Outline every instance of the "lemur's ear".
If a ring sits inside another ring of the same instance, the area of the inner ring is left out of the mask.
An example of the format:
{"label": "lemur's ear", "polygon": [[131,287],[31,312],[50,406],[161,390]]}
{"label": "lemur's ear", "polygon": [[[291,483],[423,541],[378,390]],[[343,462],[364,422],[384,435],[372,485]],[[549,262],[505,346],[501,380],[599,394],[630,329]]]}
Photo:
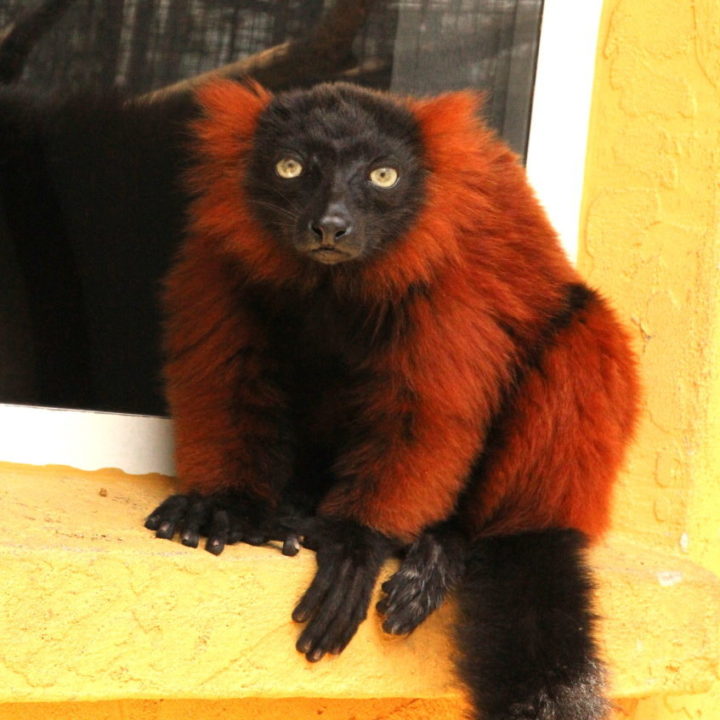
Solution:
{"label": "lemur's ear", "polygon": [[202,111],[202,117],[193,123],[192,129],[200,141],[204,153],[218,159],[226,159],[236,157],[246,146],[247,142],[254,134],[259,115],[272,98],[272,94],[255,81],[249,79],[241,82],[224,79],[216,79],[202,86],[196,91],[196,99]]}
{"label": "lemur's ear", "polygon": [[414,99],[410,101],[411,107],[424,129],[437,133],[455,133],[467,129],[478,130],[480,112],[485,98],[482,93],[470,90],[459,91],[446,93],[435,97],[422,99]]}

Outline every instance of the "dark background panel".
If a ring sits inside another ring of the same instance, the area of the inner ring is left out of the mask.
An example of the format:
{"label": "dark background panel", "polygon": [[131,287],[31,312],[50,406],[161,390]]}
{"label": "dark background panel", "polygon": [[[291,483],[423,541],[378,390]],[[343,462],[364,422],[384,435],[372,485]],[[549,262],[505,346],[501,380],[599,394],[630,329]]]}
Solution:
{"label": "dark background panel", "polygon": [[[176,84],[226,66],[230,74],[249,69],[276,91],[336,78],[403,93],[428,94],[472,86],[485,92],[485,117],[522,157],[526,149],[542,0],[284,0],[0,0],[0,401],[129,412],[163,413],[158,302],[161,280],[181,238],[187,199],[178,179],[187,160],[182,125],[193,112],[189,86]],[[160,91],[140,104],[123,102]]]}

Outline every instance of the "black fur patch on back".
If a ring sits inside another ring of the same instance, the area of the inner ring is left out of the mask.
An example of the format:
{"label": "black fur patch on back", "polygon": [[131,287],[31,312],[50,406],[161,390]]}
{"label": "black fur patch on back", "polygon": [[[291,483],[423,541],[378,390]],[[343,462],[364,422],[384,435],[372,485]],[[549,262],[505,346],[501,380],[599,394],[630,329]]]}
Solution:
{"label": "black fur patch on back", "polygon": [[[525,346],[519,351],[518,358],[511,372],[511,381],[504,390],[499,408],[489,425],[483,452],[476,460],[470,473],[471,485],[482,482],[487,460],[504,447],[507,424],[512,421],[515,400],[522,389],[523,383],[530,372],[542,372],[544,354],[554,343],[559,332],[568,327],[597,298],[596,293],[582,283],[567,285],[564,303],[548,321],[534,343]],[[522,346],[523,340],[514,328],[504,324],[503,329],[516,346]]]}
{"label": "black fur patch on back", "polygon": [[558,333],[569,326],[578,315],[596,298],[596,294],[584,284],[576,283],[567,285],[563,305],[551,317],[540,334],[536,342],[525,349],[516,365],[514,372],[513,390],[521,385],[524,378],[529,369],[541,369],[543,356],[547,349],[552,346]]}

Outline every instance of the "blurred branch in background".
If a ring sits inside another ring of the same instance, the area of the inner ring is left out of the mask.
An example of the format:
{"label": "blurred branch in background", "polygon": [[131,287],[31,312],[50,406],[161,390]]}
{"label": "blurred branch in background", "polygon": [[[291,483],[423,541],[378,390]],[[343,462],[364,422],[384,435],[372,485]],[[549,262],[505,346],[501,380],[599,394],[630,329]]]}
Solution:
{"label": "blurred branch in background", "polygon": [[119,88],[121,97],[149,99],[186,109],[195,86],[210,77],[254,77],[275,92],[332,80],[346,80],[382,90],[389,89],[402,93],[430,94],[467,87],[481,88],[486,95],[484,114],[518,152],[524,153],[542,0],[267,0],[0,0],[0,27],[8,27],[0,36],[0,82],[13,82],[34,93],[64,97],[79,92],[102,96]]}
{"label": "blurred branch in background", "polygon": [[57,21],[75,0],[47,0],[34,7],[25,9],[15,21],[0,31],[0,84],[10,84],[18,80],[21,76],[28,56],[38,41]]}
{"label": "blurred branch in background", "polygon": [[195,76],[155,91],[148,96],[153,99],[170,95],[190,93],[194,87],[211,78],[219,76],[233,78],[251,76],[266,87],[277,90],[300,85],[309,85],[336,77],[341,72],[355,67],[358,63],[352,52],[353,41],[359,30],[363,27],[372,8],[379,0],[338,0],[308,35],[300,39],[281,43],[253,55],[210,72]]}
{"label": "blurred branch in background", "polygon": [[[45,0],[26,9],[26,0],[0,0],[0,47],[0,85],[21,82],[30,89],[100,91],[115,87],[123,89],[126,95],[179,100],[190,95],[194,87],[211,77],[252,77],[274,90],[308,85],[345,76],[359,82],[388,84],[391,73],[392,45],[398,10],[394,0],[338,0],[330,4],[320,0],[290,0],[281,3],[265,0]],[[369,49],[367,45],[369,18],[373,9],[377,7]],[[75,7],[60,23],[63,13],[75,2]],[[38,42],[47,33],[47,41]]]}

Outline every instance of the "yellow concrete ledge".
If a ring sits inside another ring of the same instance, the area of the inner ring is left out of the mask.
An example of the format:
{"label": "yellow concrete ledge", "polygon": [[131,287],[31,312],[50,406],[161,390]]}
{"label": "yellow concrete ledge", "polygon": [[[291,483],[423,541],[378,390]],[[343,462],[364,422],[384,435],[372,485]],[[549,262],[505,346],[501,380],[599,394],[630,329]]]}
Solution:
{"label": "yellow concrete ledge", "polygon": [[[384,636],[375,617],[366,622],[343,655],[312,665],[293,649],[298,628],[289,620],[292,606],[313,575],[314,557],[307,550],[291,559],[270,548],[229,547],[221,557],[154,538],[140,526],[143,516],[171,490],[170,480],[159,476],[129,477],[117,471],[85,473],[67,468],[45,468],[0,464],[0,575],[3,585],[0,601],[0,719],[42,717],[52,720],[117,717],[173,719],[177,717],[313,717],[460,718],[462,695],[452,676],[448,630],[453,608],[443,608],[407,640]],[[599,581],[598,610],[603,617],[602,640],[613,674],[613,697],[637,697],[663,692],[701,692],[712,683],[719,656],[720,586],[714,575],[682,559],[656,553],[614,537],[592,554]],[[133,713],[117,715],[110,701],[121,699],[132,703]],[[191,709],[200,702],[204,713]],[[382,716],[375,706],[383,701]]]}

